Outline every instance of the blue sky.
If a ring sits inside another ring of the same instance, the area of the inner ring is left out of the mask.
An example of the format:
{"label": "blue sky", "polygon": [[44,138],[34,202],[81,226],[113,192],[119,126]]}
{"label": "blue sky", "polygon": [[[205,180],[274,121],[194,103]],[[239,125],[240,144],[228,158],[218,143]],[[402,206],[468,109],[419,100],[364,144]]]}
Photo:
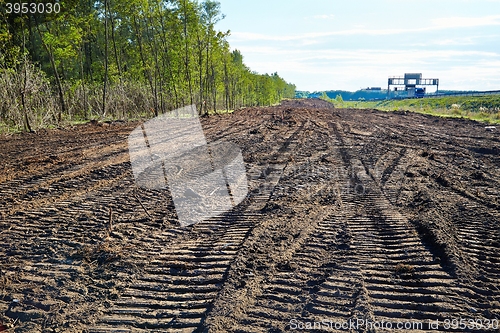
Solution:
{"label": "blue sky", "polygon": [[355,90],[368,87],[387,87],[387,77],[402,75],[406,73],[422,73],[424,78],[440,78],[440,89],[459,90],[500,90],[500,0],[344,0],[340,1],[326,0],[219,0],[222,11],[227,17],[216,25],[220,31],[232,30],[228,39],[232,49],[241,49],[245,64],[255,71],[261,73],[277,72],[287,81],[296,84],[298,90]]}

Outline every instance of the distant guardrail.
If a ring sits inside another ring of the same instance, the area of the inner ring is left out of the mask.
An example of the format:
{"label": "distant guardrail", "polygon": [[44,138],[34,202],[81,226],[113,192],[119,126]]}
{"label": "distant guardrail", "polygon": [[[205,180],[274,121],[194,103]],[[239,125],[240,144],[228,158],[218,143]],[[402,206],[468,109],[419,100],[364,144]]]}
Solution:
{"label": "distant guardrail", "polygon": [[373,101],[396,100],[411,99],[430,98],[434,98],[450,96],[480,96],[493,95],[500,94],[500,90],[494,90],[490,91],[474,91],[468,92],[446,93],[441,93],[427,94],[421,97],[417,97],[399,96],[388,98],[368,99],[365,101]]}

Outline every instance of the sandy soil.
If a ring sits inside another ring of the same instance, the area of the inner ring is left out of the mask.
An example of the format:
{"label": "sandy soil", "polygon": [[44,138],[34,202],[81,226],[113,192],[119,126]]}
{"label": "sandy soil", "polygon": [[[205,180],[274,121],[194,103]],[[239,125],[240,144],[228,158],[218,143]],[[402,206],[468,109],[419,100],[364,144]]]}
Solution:
{"label": "sandy soil", "polygon": [[[500,128],[488,131],[483,124],[465,120],[443,119],[406,112],[387,113],[373,110],[336,109],[320,100],[290,101],[275,107],[242,109],[232,114],[201,119],[208,142],[231,142],[242,148],[250,190],[245,200],[231,211],[189,227],[179,226],[169,190],[145,190],[134,185],[126,138],[139,123],[94,123],[61,130],[0,137],[0,331],[25,332],[277,332],[322,325],[308,331],[394,332],[378,323],[414,322],[413,332],[431,331],[429,321],[439,324],[432,332],[500,331],[483,325],[500,321]],[[333,326],[351,321],[370,321],[372,325],[342,328]],[[446,327],[447,320],[464,318],[469,327]],[[482,320],[483,326],[471,326],[470,320]]]}

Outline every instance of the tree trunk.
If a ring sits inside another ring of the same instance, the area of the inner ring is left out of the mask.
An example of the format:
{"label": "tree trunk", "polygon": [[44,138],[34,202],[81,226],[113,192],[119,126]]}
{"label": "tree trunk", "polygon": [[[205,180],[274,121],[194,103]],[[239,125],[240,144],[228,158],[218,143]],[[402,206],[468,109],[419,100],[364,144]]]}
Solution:
{"label": "tree trunk", "polygon": [[226,111],[229,111],[229,79],[228,74],[229,76],[227,65],[227,60],[225,57],[224,62],[224,77],[225,95],[225,105]]}
{"label": "tree trunk", "polygon": [[[155,89],[153,83],[152,77],[150,72],[147,68],[146,62],[143,50],[142,40],[139,29],[136,16],[134,16],[134,26],[137,39],[139,48],[140,55],[144,70],[146,78],[148,79],[151,91],[154,96],[155,93]],[[154,109],[154,113],[155,117],[158,116],[158,112],[156,103],[155,102]]]}
{"label": "tree trunk", "polygon": [[104,26],[105,48],[104,61],[105,71],[104,73],[103,92],[102,108],[102,112],[103,118],[106,114],[106,94],[107,90],[108,72],[108,9],[108,1],[104,0],[105,13],[104,22]]}
{"label": "tree trunk", "polygon": [[189,61],[189,45],[187,29],[187,9],[186,0],[184,0],[183,3],[183,11],[184,15],[183,24],[184,35],[185,45],[185,57],[184,62],[185,64],[186,78],[188,82],[190,104],[193,104],[193,97],[192,86],[190,70]]}
{"label": "tree trunk", "polygon": [[[60,111],[58,115],[58,122],[61,122],[62,118],[62,114],[67,112],[66,103],[65,104],[64,94],[61,81],[59,77],[52,50],[51,49],[45,42],[43,39],[43,36],[39,28],[38,23],[37,25],[37,30],[40,36],[41,41],[43,46],[47,52],[50,60],[51,66],[54,72],[54,78],[56,82],[56,84],[58,88],[58,92],[60,103],[60,107],[61,107]],[[47,26],[46,25],[47,30],[49,30]]]}
{"label": "tree trunk", "polygon": [[[27,70],[26,65],[27,67],[27,60],[25,56],[23,63],[23,86],[21,89],[21,99],[23,112],[24,114],[25,130],[32,132],[32,128],[31,128],[28,116],[28,112],[26,107],[25,98],[26,91],[27,87]],[[24,37],[24,32],[23,34],[23,39]]]}
{"label": "tree trunk", "polygon": [[111,26],[111,36],[113,45],[115,60],[116,62],[119,75],[120,83],[122,79],[122,73],[121,64],[117,50],[116,44],[115,29],[115,25],[113,15],[111,11],[111,7],[109,1],[110,0],[106,1],[108,6],[108,10]]}

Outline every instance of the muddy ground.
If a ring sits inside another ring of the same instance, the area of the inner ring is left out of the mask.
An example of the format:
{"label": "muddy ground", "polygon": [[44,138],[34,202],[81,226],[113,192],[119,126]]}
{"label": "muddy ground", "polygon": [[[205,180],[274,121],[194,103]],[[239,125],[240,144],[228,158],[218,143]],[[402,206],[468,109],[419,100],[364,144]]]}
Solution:
{"label": "muddy ground", "polygon": [[405,331],[500,332],[500,129],[487,129],[484,124],[460,119],[444,119],[407,112],[388,113],[372,110],[336,109],[320,100],[286,101],[280,106],[237,110],[234,114],[201,119],[207,142],[233,142],[242,149],[249,187],[248,196],[233,210],[195,225],[179,226],[169,189],[145,189],[135,186],[126,138],[140,123],[92,123],[72,128],[0,137],[0,330],[17,332],[276,332],[314,328],[307,331],[370,332],[397,331],[397,322],[415,326]]}

